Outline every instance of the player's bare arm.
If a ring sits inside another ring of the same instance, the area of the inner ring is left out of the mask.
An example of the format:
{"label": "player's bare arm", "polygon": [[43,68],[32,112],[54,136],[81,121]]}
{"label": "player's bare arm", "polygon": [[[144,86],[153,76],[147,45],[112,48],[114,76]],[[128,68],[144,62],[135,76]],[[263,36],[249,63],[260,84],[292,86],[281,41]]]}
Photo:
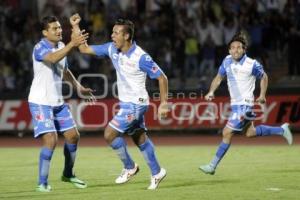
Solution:
{"label": "player's bare arm", "polygon": [[268,85],[268,77],[266,73],[264,73],[264,74],[260,81],[260,94],[258,98],[257,97],[256,102],[263,104],[266,102],[266,93]]}
{"label": "player's bare arm", "polygon": [[156,79],[159,81],[160,99],[160,105],[158,109],[158,115],[159,119],[162,119],[167,117],[167,113],[169,112],[168,103],[168,81],[167,77],[163,74],[162,74]]}
{"label": "player's bare arm", "polygon": [[72,84],[72,85],[76,90],[79,93],[87,97],[87,101],[92,102],[96,101],[96,99],[94,95],[93,94],[94,90],[90,89],[92,88],[87,88],[81,85],[76,79],[72,73],[69,69],[68,69],[64,71],[64,77],[63,75],[64,80]]}
{"label": "player's bare arm", "polygon": [[[69,20],[72,27],[72,37],[78,35],[80,35],[85,34],[85,30],[80,30],[79,24],[81,20],[81,18],[79,14],[77,13],[73,15],[72,15]],[[92,55],[96,55],[91,47],[86,42],[78,46],[79,49],[81,53]]]}
{"label": "player's bare arm", "polygon": [[85,43],[88,37],[88,33],[84,33],[86,34],[83,34],[72,37],[70,42],[63,48],[59,50],[48,54],[44,57],[44,61],[49,62],[54,64],[58,62],[66,56],[73,48]]}
{"label": "player's bare arm", "polygon": [[219,87],[221,83],[224,78],[225,77],[223,77],[219,74],[217,74],[213,80],[210,87],[209,91],[205,96],[205,100],[209,101],[213,101],[211,100],[214,99],[214,94],[215,90]]}

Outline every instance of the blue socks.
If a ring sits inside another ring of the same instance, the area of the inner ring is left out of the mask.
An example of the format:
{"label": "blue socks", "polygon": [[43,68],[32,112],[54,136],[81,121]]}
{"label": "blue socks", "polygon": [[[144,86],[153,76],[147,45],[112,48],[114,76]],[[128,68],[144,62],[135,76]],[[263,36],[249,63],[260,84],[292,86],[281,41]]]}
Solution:
{"label": "blue socks", "polygon": [[155,155],[154,146],[150,139],[148,138],[147,138],[144,144],[139,145],[139,148],[143,155],[148,165],[151,170],[152,175],[155,175],[159,173],[160,171],[160,167],[157,160]]}
{"label": "blue socks", "polygon": [[72,177],[74,175],[73,172],[73,168],[75,161],[77,148],[77,144],[71,144],[65,143],[64,146],[65,164],[64,168],[63,175],[68,178]]}
{"label": "blue socks", "polygon": [[230,146],[230,144],[227,144],[223,142],[221,142],[219,146],[215,156],[211,162],[210,165],[214,168],[216,168],[218,164],[226,153]]}
{"label": "blue socks", "polygon": [[262,125],[258,125],[260,126],[256,126],[256,136],[261,136],[278,135],[283,135],[284,131],[281,127],[277,127]]}
{"label": "blue socks", "polygon": [[[145,143],[140,145],[139,144],[139,148],[151,170],[152,175],[157,175],[160,171],[160,167],[156,158],[154,150],[154,146],[150,139],[146,139]],[[111,146],[117,153],[119,157],[123,163],[125,169],[133,169],[134,167],[134,163],[129,154],[127,150],[125,139],[121,137],[117,137],[112,141]]]}
{"label": "blue socks", "polygon": [[51,159],[53,154],[53,150],[49,149],[45,147],[43,147],[40,152],[39,163],[39,185],[42,184],[47,185],[48,183],[48,179],[50,164]]}
{"label": "blue socks", "polygon": [[120,137],[116,137],[112,142],[110,146],[117,152],[117,154],[123,163],[125,169],[133,169],[135,165],[129,154],[127,150],[127,146],[125,141],[124,138]]}

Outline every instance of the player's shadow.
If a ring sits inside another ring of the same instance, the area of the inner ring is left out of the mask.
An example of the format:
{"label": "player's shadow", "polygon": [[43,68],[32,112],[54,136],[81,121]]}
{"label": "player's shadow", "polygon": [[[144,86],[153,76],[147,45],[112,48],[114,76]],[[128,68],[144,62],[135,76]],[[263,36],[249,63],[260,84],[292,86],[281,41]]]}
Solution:
{"label": "player's shadow", "polygon": [[299,174],[300,170],[300,169],[282,169],[278,170],[269,170],[269,173],[271,171],[272,172],[279,173],[283,174],[281,173],[295,173]]}
{"label": "player's shadow", "polygon": [[216,185],[221,184],[236,183],[240,182],[240,180],[234,179],[225,179],[223,180],[219,180],[199,181],[194,180],[192,181],[180,181],[180,183],[177,183],[169,184],[162,187],[166,188],[170,188],[183,187],[187,187],[199,185]]}
{"label": "player's shadow", "polygon": [[89,183],[88,188],[93,188],[102,187],[100,188],[107,187],[112,187],[118,185],[114,183],[101,183],[99,184],[90,184]]}

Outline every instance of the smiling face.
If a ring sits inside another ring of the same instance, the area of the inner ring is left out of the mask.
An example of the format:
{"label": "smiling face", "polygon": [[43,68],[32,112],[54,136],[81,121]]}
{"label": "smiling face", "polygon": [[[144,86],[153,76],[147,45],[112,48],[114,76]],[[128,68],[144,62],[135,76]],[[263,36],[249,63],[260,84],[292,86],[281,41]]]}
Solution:
{"label": "smiling face", "polygon": [[115,46],[122,51],[122,50],[126,45],[126,43],[130,42],[129,38],[129,34],[124,32],[124,25],[115,25],[113,28],[111,36],[111,38]]}
{"label": "smiling face", "polygon": [[47,39],[48,40],[51,42],[56,43],[62,40],[62,29],[60,23],[57,21],[49,23],[48,24],[47,28],[43,30],[43,34]]}
{"label": "smiling face", "polygon": [[234,41],[230,44],[229,53],[235,61],[239,61],[244,54],[245,54],[245,50],[242,43],[238,41]]}

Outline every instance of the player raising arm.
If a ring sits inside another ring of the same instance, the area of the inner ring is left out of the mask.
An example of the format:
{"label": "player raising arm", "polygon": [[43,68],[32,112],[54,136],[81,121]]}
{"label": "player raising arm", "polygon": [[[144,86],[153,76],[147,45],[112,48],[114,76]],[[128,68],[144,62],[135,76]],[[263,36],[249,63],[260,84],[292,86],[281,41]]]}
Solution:
{"label": "player raising arm", "polygon": [[42,24],[42,33],[44,37],[36,44],[33,50],[33,66],[34,76],[30,90],[28,100],[34,128],[34,138],[42,138],[43,146],[40,151],[39,162],[39,180],[36,190],[40,192],[50,192],[51,188],[48,182],[48,177],[51,159],[57,143],[57,133],[62,134],[65,139],[64,150],[65,160],[65,164],[61,179],[62,181],[71,183],[78,188],[86,188],[87,184],[76,177],[73,171],[73,168],[76,156],[77,146],[79,139],[79,134],[72,116],[68,105],[64,103],[62,92],[62,81],[63,79],[69,82],[80,92],[84,95],[87,95],[90,100],[94,100],[91,89],[83,87],[75,78],[68,67],[66,56],[72,49],[86,42],[88,34],[74,35],[69,43],[66,46],[62,41],[62,29],[60,24],[56,17],[52,16],[43,17]]}
{"label": "player raising arm", "polygon": [[[160,95],[160,105],[158,109],[158,115],[160,119],[166,117],[168,110],[167,102],[168,86],[168,82],[167,78],[160,68],[144,50],[133,41],[134,31],[134,24],[128,20],[119,19],[115,23],[111,36],[112,42],[105,43],[100,45],[80,45],[79,48],[82,53],[93,55],[109,57],[116,71],[117,77],[117,84],[120,110],[109,123],[105,129],[104,138],[115,151],[123,163],[124,167],[120,175],[115,181],[118,185],[126,182],[130,179],[139,171],[139,167],[132,159],[127,150],[126,143],[123,137],[126,134],[130,135],[137,146],[143,155],[151,171],[151,182],[148,188],[152,190],[157,188],[159,183],[166,175],[166,170],[159,165],[154,150],[154,146],[150,139],[146,133],[147,130],[145,124],[144,116],[148,108],[149,102],[149,98],[145,84],[147,75],[152,79],[157,79],[159,83]],[[73,18],[73,31],[80,33],[78,24],[80,20],[79,15]]]}

